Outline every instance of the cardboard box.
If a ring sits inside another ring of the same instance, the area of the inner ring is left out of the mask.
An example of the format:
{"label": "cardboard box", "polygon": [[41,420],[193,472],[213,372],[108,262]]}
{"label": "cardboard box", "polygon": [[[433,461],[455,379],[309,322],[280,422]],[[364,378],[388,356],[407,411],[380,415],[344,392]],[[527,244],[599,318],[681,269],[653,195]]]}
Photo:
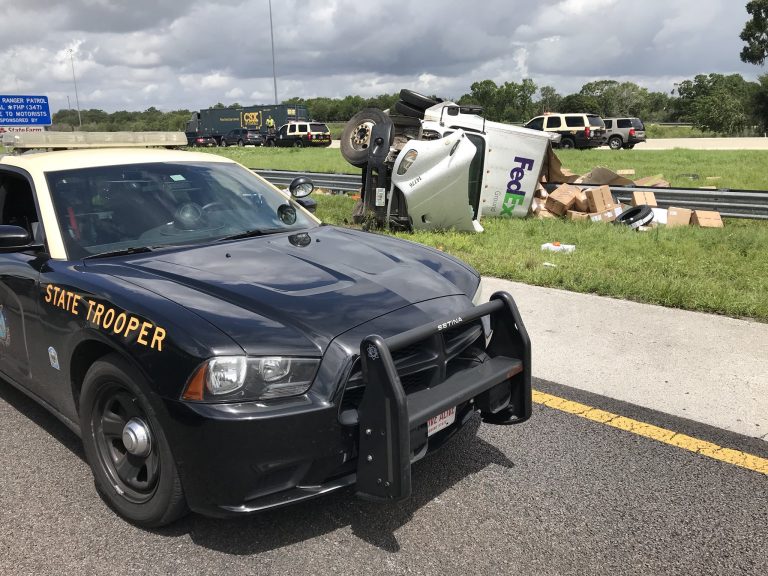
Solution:
{"label": "cardboard box", "polygon": [[623,206],[616,204],[614,204],[600,212],[596,213],[592,213],[588,215],[590,219],[594,222],[613,222],[624,210]]}
{"label": "cardboard box", "polygon": [[592,188],[585,191],[588,203],[588,208],[590,213],[599,213],[613,207],[615,204],[614,198],[612,196],[609,186],[605,185],[596,188]]}
{"label": "cardboard box", "polygon": [[576,195],[576,200],[574,205],[574,209],[579,212],[589,212],[589,203],[585,192],[579,189]]}
{"label": "cardboard box", "polygon": [[577,187],[567,184],[563,184],[553,191],[546,200],[545,208],[549,211],[560,216],[564,216],[573,206],[576,201],[576,195],[579,190]]}
{"label": "cardboard box", "polygon": [[589,220],[589,214],[580,211],[570,210],[566,214],[567,219],[576,221],[581,220]]}
{"label": "cardboard box", "polygon": [[692,216],[691,223],[700,227],[719,228],[723,228],[723,223],[719,212],[712,211],[694,210]]}
{"label": "cardboard box", "polygon": [[646,177],[636,180],[634,184],[637,186],[654,187],[660,188],[661,187],[667,188],[671,186],[668,181],[664,180],[663,175],[660,174],[658,175]]}
{"label": "cardboard box", "polygon": [[579,177],[574,183],[584,183],[585,185],[596,186],[608,185],[621,186],[630,186],[635,185],[633,181],[625,177],[619,175],[615,172],[603,167],[596,167],[590,172]]}
{"label": "cardboard box", "polygon": [[680,226],[689,226],[692,214],[692,210],[683,208],[670,207],[667,211],[667,221],[666,225],[669,227]]}
{"label": "cardboard box", "polygon": [[649,205],[647,206],[656,207],[657,205],[654,193],[647,191],[636,191],[632,193],[632,206]]}

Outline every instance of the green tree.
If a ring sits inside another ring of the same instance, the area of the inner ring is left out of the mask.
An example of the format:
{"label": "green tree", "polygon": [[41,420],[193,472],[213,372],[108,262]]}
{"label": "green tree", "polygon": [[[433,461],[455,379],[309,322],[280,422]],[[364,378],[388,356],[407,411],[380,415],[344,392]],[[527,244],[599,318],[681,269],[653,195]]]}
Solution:
{"label": "green tree", "polygon": [[768,0],[750,0],[746,5],[746,11],[751,15],[751,19],[747,21],[739,37],[747,44],[741,50],[740,57],[743,62],[758,65],[763,65],[765,60],[768,55]]}
{"label": "green tree", "polygon": [[724,134],[735,134],[750,126],[764,123],[755,113],[753,103],[761,88],[760,84],[746,81],[740,74],[725,75],[719,74],[699,75],[676,86],[679,97],[674,101],[674,118],[679,121],[692,122],[696,127]]}
{"label": "green tree", "polygon": [[587,96],[580,94],[572,94],[566,96],[561,100],[560,107],[560,112],[564,113],[573,112],[579,112],[596,113],[599,109],[599,104],[594,96]]}
{"label": "green tree", "polygon": [[544,86],[540,88],[539,93],[540,97],[537,103],[537,113],[542,114],[546,112],[558,112],[561,104],[562,97],[553,86]]}

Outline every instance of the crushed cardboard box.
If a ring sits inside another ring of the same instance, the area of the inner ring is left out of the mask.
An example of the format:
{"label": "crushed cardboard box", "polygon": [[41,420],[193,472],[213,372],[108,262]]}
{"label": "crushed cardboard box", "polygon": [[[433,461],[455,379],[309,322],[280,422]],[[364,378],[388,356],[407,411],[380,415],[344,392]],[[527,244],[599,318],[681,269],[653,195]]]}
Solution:
{"label": "crushed cardboard box", "polygon": [[693,224],[701,227],[714,228],[723,228],[723,223],[719,212],[715,211],[694,210],[692,215],[691,222]]}

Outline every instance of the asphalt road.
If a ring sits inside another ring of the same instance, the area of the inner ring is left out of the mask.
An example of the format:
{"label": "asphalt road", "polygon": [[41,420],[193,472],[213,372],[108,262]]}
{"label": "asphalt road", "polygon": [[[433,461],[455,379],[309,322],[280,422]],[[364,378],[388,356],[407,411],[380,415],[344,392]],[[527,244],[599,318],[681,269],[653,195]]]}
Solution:
{"label": "asphalt road", "polygon": [[[356,500],[349,490],[296,506],[237,520],[213,520],[191,515],[171,527],[156,531],[139,530],[116,517],[97,496],[78,439],[50,415],[5,383],[0,383],[0,575],[92,574],[549,574],[768,574],[768,475],[740,468],[539,405],[528,423],[512,427],[491,427],[474,420],[446,447],[414,466],[414,497],[398,506],[382,506]],[[537,389],[767,458],[766,442],[539,380]]]}

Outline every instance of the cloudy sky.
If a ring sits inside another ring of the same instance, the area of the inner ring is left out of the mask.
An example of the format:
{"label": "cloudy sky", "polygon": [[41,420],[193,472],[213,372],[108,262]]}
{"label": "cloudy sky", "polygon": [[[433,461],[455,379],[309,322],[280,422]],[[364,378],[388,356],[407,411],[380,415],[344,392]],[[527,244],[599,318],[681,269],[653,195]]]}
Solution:
{"label": "cloudy sky", "polygon": [[[278,98],[357,95],[368,96],[399,91],[402,86],[451,99],[468,92],[473,81],[491,78],[498,83],[531,77],[538,86],[552,85],[563,95],[577,91],[585,82],[600,79],[632,80],[652,90],[670,91],[674,83],[701,73],[740,73],[751,80],[766,70],[739,62],[740,32],[748,17],[742,0],[386,0],[272,0]],[[223,103],[266,104],[274,102],[268,0],[0,0],[2,17],[0,94],[48,95],[52,112],[75,104],[72,63],[76,74],[80,107],[106,110],[197,109]]]}

